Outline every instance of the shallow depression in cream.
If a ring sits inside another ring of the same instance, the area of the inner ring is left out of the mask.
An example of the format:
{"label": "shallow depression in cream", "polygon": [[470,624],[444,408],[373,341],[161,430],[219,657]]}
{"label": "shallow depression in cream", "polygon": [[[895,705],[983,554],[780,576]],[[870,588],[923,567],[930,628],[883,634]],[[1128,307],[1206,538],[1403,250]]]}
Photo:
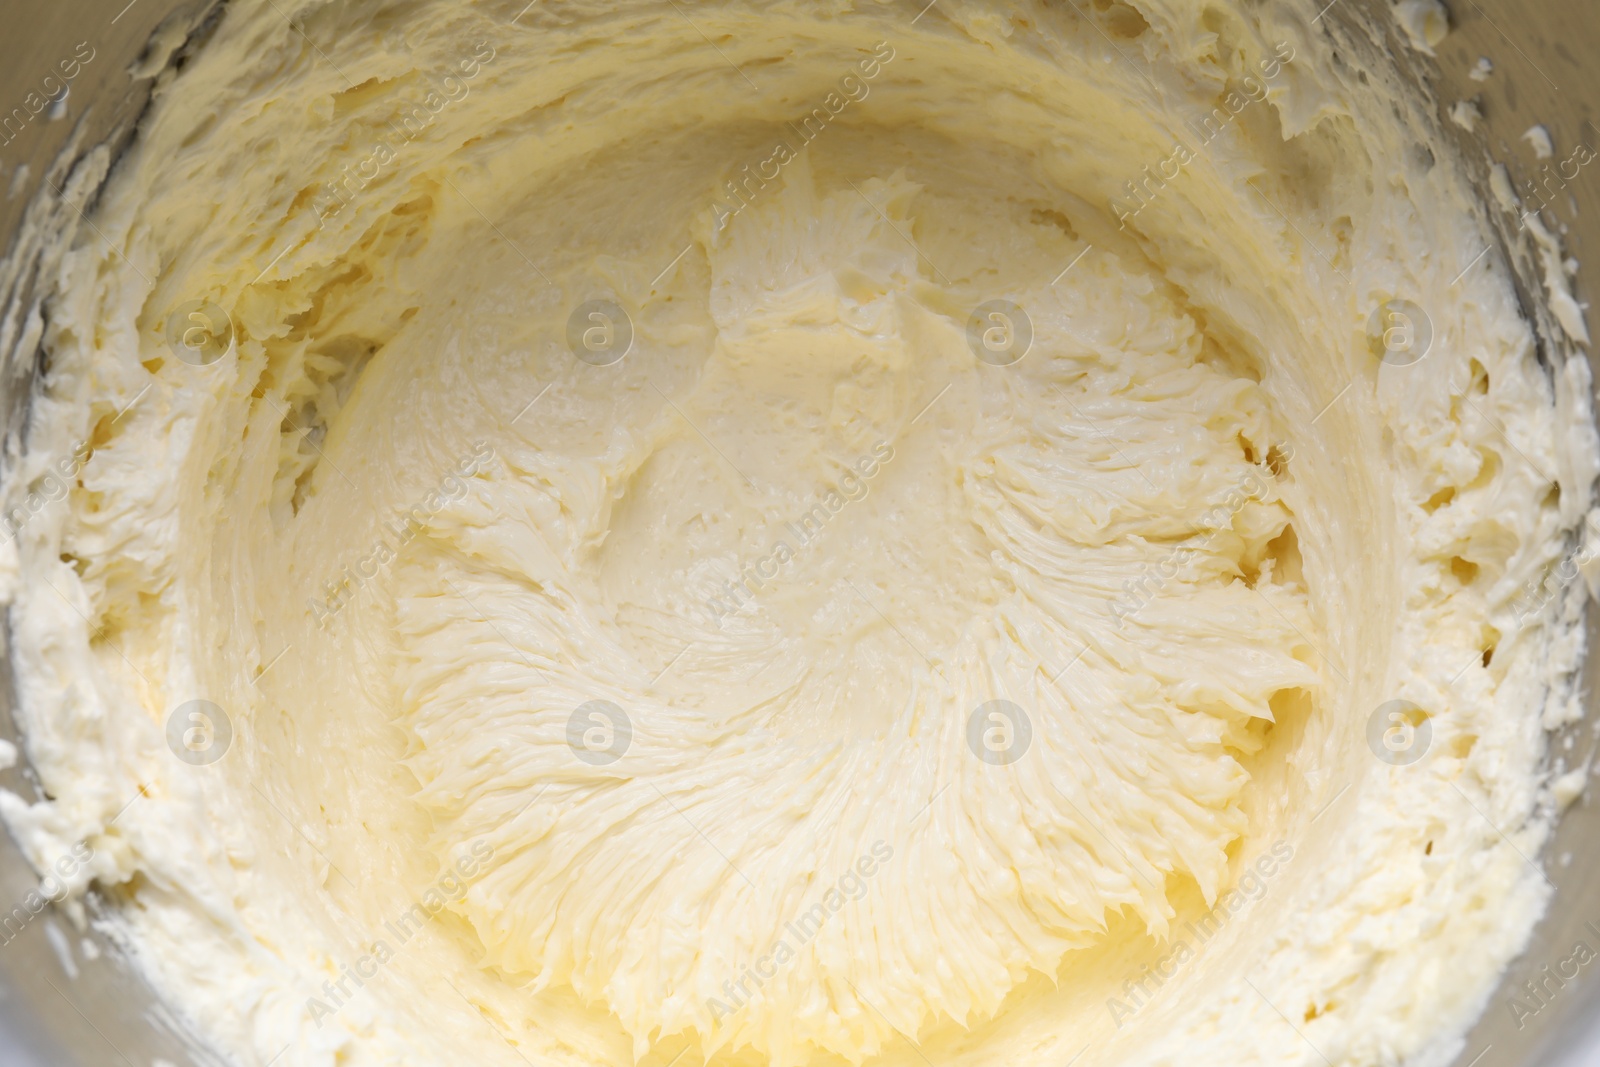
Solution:
{"label": "shallow depression in cream", "polygon": [[[1508,285],[1491,268],[1450,281],[1482,244],[1449,168],[1408,169],[1412,133],[1327,58],[1327,44],[1291,17],[1177,3],[1071,11],[942,3],[936,13],[853,7],[409,7],[237,8],[159,102],[96,213],[116,253],[86,234],[64,269],[32,455],[92,445],[68,504],[19,534],[12,606],[31,756],[55,801],[4,807],[42,857],[88,839],[126,936],[170,999],[244,1062],[623,1062],[692,1057],[758,1062],[1068,1059],[1367,1063],[1451,1039],[1539,913],[1542,889],[1498,824],[1535,848],[1546,824],[1537,759],[1579,648],[1561,627],[1513,620],[1512,591],[1550,567],[1586,508],[1593,466],[1582,368],[1542,371]],[[1371,308],[1399,295],[1428,310],[1435,338],[1423,364],[1375,360],[1363,333]],[[1371,710],[1400,697],[1427,711],[1432,758],[1408,768],[1377,760],[1364,742]],[[163,739],[172,710],[210,700],[235,733],[226,754],[201,767],[175,760]],[[195,367],[166,344],[170,310],[194,300],[224,310],[231,344]]]}

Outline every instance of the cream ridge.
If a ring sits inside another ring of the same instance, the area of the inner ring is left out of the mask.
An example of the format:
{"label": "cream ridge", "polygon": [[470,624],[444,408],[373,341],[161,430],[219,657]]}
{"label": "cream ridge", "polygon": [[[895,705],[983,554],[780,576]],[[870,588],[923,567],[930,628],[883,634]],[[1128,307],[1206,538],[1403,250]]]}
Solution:
{"label": "cream ridge", "polygon": [[[21,727],[41,796],[0,795],[0,812],[41,871],[58,871],[70,916],[102,924],[220,1061],[262,1067],[541,1063],[589,1067],[894,1065],[1447,1064],[1547,903],[1537,854],[1581,770],[1546,749],[1549,732],[1578,718],[1577,670],[1597,459],[1588,368],[1575,343],[1539,344],[1431,105],[1345,47],[1315,6],[1186,0],[905,4],[861,0],[233,2],[157,97],[93,203],[50,282],[43,375],[5,492],[0,586],[9,608]],[[1562,328],[1586,341],[1576,302]]]}

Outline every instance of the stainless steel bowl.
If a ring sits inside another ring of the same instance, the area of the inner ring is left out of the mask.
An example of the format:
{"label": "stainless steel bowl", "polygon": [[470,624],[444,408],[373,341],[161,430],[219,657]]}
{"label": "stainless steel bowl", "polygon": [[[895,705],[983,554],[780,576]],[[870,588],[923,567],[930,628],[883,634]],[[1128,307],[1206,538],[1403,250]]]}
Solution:
{"label": "stainless steel bowl", "polygon": [[[202,45],[221,8],[217,0],[0,0],[0,249],[0,423],[7,457],[13,456],[40,361],[35,284],[46,249],[22,242],[23,220],[76,211],[57,195],[74,178],[85,180],[85,158],[95,146],[108,145],[112,155],[134,135],[152,88]],[[1368,64],[1394,63],[1429,97],[1482,189],[1494,159],[1507,163],[1519,189],[1543,177],[1520,135],[1534,122],[1545,125],[1565,152],[1579,143],[1600,148],[1600,83],[1592,69],[1600,44],[1600,7],[1571,0],[1449,0],[1453,26],[1434,61],[1403,45],[1384,0],[1333,0],[1318,20],[1349,54]],[[179,1066],[220,1062],[191,1038],[153,996],[123,952],[95,929],[80,930],[52,904],[23,921],[12,917],[39,881],[13,841],[0,834],[0,1066],[69,1067],[121,1063],[141,1067],[160,1058]],[[1581,941],[1600,951],[1600,809],[1585,796],[1566,815],[1542,861],[1558,895],[1523,957],[1512,966],[1456,1060],[1458,1067],[1600,1067],[1600,980],[1592,967],[1558,988],[1546,981],[1543,1007],[1518,1021],[1511,1000],[1531,1004],[1523,983],[1540,980]],[[1553,198],[1548,219],[1566,224],[1566,250],[1581,261],[1600,248],[1600,176],[1582,171]],[[1545,338],[1552,337],[1527,239],[1493,210],[1506,258],[1515,268],[1525,307]],[[1478,98],[1486,121],[1472,136],[1443,121],[1442,109],[1462,98]],[[0,737],[16,739],[8,648],[0,647]],[[40,796],[39,784],[25,765],[0,773],[0,785],[27,797]],[[1480,55],[1492,58],[1495,73],[1483,83],[1467,76]],[[1589,657],[1584,690],[1593,695],[1600,680],[1600,657]],[[1587,721],[1571,728],[1580,753],[1595,742]],[[1311,18],[1327,0],[1279,0],[1300,4]],[[86,903],[90,919],[106,905],[92,893]],[[1580,299],[1593,288],[1591,277],[1580,276]],[[1590,644],[1600,640],[1591,612]]]}

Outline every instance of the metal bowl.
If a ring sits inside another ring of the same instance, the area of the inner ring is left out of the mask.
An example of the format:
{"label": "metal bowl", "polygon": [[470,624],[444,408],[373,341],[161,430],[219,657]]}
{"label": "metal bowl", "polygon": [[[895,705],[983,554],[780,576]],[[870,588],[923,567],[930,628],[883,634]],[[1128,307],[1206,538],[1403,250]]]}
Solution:
{"label": "metal bowl", "polygon": [[[84,180],[93,148],[107,145],[112,159],[134,134],[153,88],[203,45],[222,8],[218,0],[2,0],[6,32],[0,36],[0,219],[0,421],[7,457],[13,456],[41,360],[35,287],[49,250],[22,240],[23,221],[76,211],[57,195],[70,179]],[[1506,162],[1519,189],[1544,176],[1520,136],[1533,123],[1545,124],[1558,146],[1600,146],[1591,49],[1600,49],[1600,7],[1568,0],[1450,0],[1452,29],[1432,60],[1404,45],[1384,0],[1280,0],[1298,4],[1346,49],[1369,63],[1392,63],[1431,101],[1481,190],[1495,159]],[[153,996],[124,951],[92,926],[82,930],[51,903],[33,914],[25,903],[39,880],[11,838],[0,833],[0,1064],[16,1067],[217,1063]],[[1557,987],[1545,971],[1570,957],[1578,941],[1600,950],[1600,810],[1584,797],[1566,814],[1542,860],[1557,896],[1523,956],[1510,967],[1456,1061],[1457,1067],[1600,1067],[1600,980],[1587,971]],[[1567,252],[1579,259],[1600,247],[1600,178],[1582,173],[1553,196],[1547,220],[1564,222]],[[1525,307],[1545,341],[1554,336],[1541,298],[1537,270],[1525,237],[1492,210]],[[0,736],[16,741],[8,647],[0,646]],[[1470,136],[1444,121],[1443,110],[1456,100],[1478,98],[1485,120]],[[26,764],[0,773],[0,785],[26,797],[39,797],[40,786]],[[1512,1012],[1512,1000],[1531,1006],[1525,982],[1545,982],[1538,1013]],[[1495,72],[1482,83],[1468,76],[1480,56],[1491,57]],[[1594,741],[1588,722],[1571,728],[1580,752]],[[1595,693],[1600,657],[1589,657],[1584,692]],[[91,891],[83,906],[91,919],[106,903]],[[1590,645],[1600,638],[1591,612]]]}

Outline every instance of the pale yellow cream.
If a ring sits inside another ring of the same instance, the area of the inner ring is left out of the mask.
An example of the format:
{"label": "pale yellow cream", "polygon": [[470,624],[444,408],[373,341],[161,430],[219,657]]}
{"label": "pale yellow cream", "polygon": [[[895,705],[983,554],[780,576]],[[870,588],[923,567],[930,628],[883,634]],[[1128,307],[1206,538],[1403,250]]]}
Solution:
{"label": "pale yellow cream", "polygon": [[[1304,13],[1184,0],[1036,5],[543,3],[234,5],[196,59],[168,83],[60,272],[29,454],[8,499],[29,511],[4,556],[30,758],[54,800],[0,803],[43,867],[87,842],[77,887],[98,878],[155,984],[206,1040],[242,1064],[1164,1064],[1375,1064],[1450,1052],[1545,903],[1533,856],[1550,824],[1544,733],[1573,715],[1574,587],[1528,599],[1582,532],[1596,466],[1584,362],[1545,367],[1445,148],[1423,149],[1422,105],[1395,114],[1381,67],[1363,77]],[[71,492],[32,511],[25,501],[65,456]]]}

